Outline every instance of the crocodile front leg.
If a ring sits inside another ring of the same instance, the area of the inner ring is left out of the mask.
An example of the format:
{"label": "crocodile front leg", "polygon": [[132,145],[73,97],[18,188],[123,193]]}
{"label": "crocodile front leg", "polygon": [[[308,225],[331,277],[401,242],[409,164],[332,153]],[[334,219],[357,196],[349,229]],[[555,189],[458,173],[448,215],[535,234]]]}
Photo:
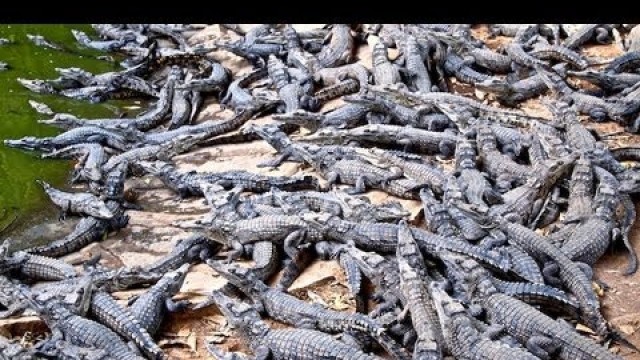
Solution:
{"label": "crocodile front leg", "polygon": [[169,298],[165,300],[165,306],[166,310],[170,313],[179,312],[188,309],[192,304],[191,302],[187,300],[183,300],[175,301],[170,298]]}
{"label": "crocodile front leg", "polygon": [[[304,238],[306,234],[306,230],[302,229],[301,230],[297,230],[290,233],[284,240],[284,252],[292,259],[296,259],[297,255],[300,250],[300,245]],[[308,247],[308,244],[304,245]]]}
{"label": "crocodile front leg", "polygon": [[260,346],[253,350],[255,355],[255,360],[273,360],[272,352],[271,351],[268,347],[264,346]]}

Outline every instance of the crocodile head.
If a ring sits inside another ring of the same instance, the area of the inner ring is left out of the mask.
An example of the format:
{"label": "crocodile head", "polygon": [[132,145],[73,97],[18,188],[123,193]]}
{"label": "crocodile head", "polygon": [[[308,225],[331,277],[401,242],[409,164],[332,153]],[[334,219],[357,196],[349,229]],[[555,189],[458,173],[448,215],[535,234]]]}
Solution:
{"label": "crocodile head", "polygon": [[94,78],[94,74],[90,73],[90,72],[77,67],[72,67],[70,68],[55,68],[55,71],[59,73],[63,77],[75,80],[82,83],[88,83]]}
{"label": "crocodile head", "polygon": [[43,80],[36,79],[32,80],[21,78],[17,78],[17,81],[23,86],[29,90],[36,93],[43,94],[54,94],[57,92],[52,85]]}
{"label": "crocodile head", "polygon": [[394,222],[399,220],[404,219],[412,214],[404,208],[400,202],[396,201],[389,201],[382,204],[378,205],[373,208],[373,215],[377,221],[384,222]]}
{"label": "crocodile head", "polygon": [[81,121],[75,116],[71,114],[65,113],[56,113],[51,119],[45,120],[38,120],[38,122],[42,124],[53,125],[57,125],[65,127],[74,127]]}
{"label": "crocodile head", "polygon": [[28,150],[49,149],[51,146],[51,140],[47,138],[37,138],[32,136],[28,136],[20,139],[14,140],[4,140],[4,144],[9,147],[18,148]]}
{"label": "crocodile head", "polygon": [[248,304],[226,295],[220,290],[216,290],[211,293],[210,297],[215,303],[220,311],[226,318],[232,326],[236,328],[247,337],[251,338],[255,337],[258,338],[265,335],[270,330],[261,319],[256,309]]}
{"label": "crocodile head", "polygon": [[255,297],[268,290],[268,287],[256,276],[254,272],[247,268],[234,264],[229,264],[219,261],[212,261],[210,260],[206,262],[210,266],[232,284],[251,297]]}
{"label": "crocodile head", "polygon": [[502,94],[511,92],[511,85],[503,79],[493,78],[488,79],[476,84],[476,87],[480,90],[487,92]]}
{"label": "crocodile head", "polygon": [[185,279],[191,265],[192,264],[186,263],[181,266],[177,269],[173,271],[166,273],[159,282],[165,284],[167,293],[168,292],[171,294],[175,294],[180,291]]}
{"label": "crocodile head", "polygon": [[115,270],[103,271],[105,270],[95,270],[91,273],[94,277],[96,286],[105,286],[110,292],[127,289],[139,285],[156,283],[163,275],[159,273],[146,271],[138,267],[122,267]]}

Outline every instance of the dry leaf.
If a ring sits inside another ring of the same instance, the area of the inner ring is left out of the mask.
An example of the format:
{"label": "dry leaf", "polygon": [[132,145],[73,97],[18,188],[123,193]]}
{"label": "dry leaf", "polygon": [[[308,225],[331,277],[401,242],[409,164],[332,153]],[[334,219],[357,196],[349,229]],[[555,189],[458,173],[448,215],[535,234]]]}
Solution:
{"label": "dry leaf", "polygon": [[310,300],[314,303],[316,303],[320,304],[325,307],[329,307],[329,305],[317,294],[312,291],[308,290],[307,291],[307,295]]}
{"label": "dry leaf", "polygon": [[576,330],[580,332],[587,333],[593,335],[595,335],[595,333],[593,330],[586,326],[582,324],[578,323],[576,326]]}
{"label": "dry leaf", "polygon": [[348,300],[341,295],[338,295],[333,298],[332,303],[332,308],[338,310],[345,310],[350,308],[348,301]]}
{"label": "dry leaf", "polygon": [[183,339],[182,338],[168,339],[165,338],[158,341],[158,346],[163,347],[179,346],[182,347],[190,347],[190,345]]}
{"label": "dry leaf", "polygon": [[197,341],[196,334],[193,332],[188,335],[186,341],[186,342],[190,349],[195,352],[197,351]]}

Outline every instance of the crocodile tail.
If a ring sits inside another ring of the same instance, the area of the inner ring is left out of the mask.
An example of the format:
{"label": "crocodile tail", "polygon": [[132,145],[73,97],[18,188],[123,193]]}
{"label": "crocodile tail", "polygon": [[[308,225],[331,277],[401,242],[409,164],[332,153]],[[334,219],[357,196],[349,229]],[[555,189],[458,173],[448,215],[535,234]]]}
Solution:
{"label": "crocodile tail", "polygon": [[611,330],[605,338],[605,342],[607,340],[611,340],[620,344],[621,345],[631,349],[639,353],[640,353],[640,349],[635,345],[628,340],[621,334],[617,331],[613,330]]}
{"label": "crocodile tail", "polygon": [[628,251],[628,264],[626,268],[623,273],[624,276],[628,276],[633,275],[637,271],[638,267],[638,260],[637,255],[635,250],[630,243],[629,238],[625,233],[622,237],[625,247]]}

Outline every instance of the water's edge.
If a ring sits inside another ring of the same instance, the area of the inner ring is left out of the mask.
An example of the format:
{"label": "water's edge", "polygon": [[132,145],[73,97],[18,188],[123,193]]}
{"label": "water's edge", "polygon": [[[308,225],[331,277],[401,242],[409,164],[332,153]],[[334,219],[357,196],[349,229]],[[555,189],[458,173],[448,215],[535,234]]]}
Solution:
{"label": "water's edge", "polygon": [[[2,140],[29,136],[44,137],[59,134],[60,130],[50,126],[40,125],[37,120],[49,117],[38,113],[29,106],[28,100],[33,100],[47,104],[54,112],[66,112],[89,118],[112,116],[122,104],[117,102],[95,104],[67,99],[57,96],[35,94],[24,88],[15,79],[19,77],[26,78],[52,79],[59,76],[54,68],[79,67],[94,73],[100,73],[118,70],[118,64],[96,59],[102,53],[79,47],[71,33],[70,29],[78,29],[93,34],[91,27],[87,25],[0,25],[0,37],[9,39],[12,43],[0,47],[0,60],[9,64],[10,70],[0,72],[0,157],[0,229],[2,237],[11,236],[18,248],[46,242],[58,236],[62,225],[58,220],[59,214],[35,180],[41,179],[61,188],[68,188],[67,179],[72,166],[71,161],[41,160],[37,152],[27,152],[6,147],[2,144]],[[37,46],[27,39],[27,34],[38,34],[63,47],[62,51]]]}

